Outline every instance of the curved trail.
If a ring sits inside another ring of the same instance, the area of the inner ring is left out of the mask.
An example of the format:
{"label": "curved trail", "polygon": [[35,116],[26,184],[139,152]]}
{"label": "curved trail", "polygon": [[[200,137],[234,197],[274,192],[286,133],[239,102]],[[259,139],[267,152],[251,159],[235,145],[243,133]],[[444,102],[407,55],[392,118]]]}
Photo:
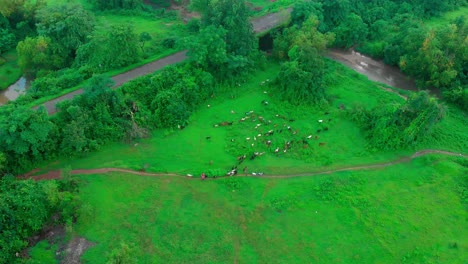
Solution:
{"label": "curved trail", "polygon": [[[426,149],[426,150],[417,151],[412,155],[388,162],[371,164],[354,166],[325,170],[295,174],[266,174],[262,176],[245,175],[241,174],[234,176],[238,177],[273,178],[283,178],[306,177],[311,177],[321,175],[331,174],[336,172],[364,170],[371,169],[383,168],[394,165],[408,162],[419,157],[431,154],[438,154],[468,158],[468,156],[461,153],[457,153],[439,150]],[[170,173],[153,173],[117,168],[100,168],[98,169],[80,169],[72,170],[71,174],[76,175],[103,174],[111,172],[122,172],[140,176],[161,177],[165,176],[176,177],[182,177],[188,179],[199,179],[198,177],[192,178],[185,175]],[[30,176],[33,172],[23,175],[17,178],[23,179],[46,180],[55,179],[59,179],[61,174],[59,170],[51,171],[47,173],[36,176]],[[225,178],[229,176],[221,176],[223,177],[211,178],[206,179],[210,180]]]}

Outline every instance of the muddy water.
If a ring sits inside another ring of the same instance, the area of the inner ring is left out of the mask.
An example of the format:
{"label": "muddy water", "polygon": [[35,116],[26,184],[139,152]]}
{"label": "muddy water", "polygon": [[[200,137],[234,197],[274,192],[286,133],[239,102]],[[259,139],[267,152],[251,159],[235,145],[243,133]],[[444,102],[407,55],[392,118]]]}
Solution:
{"label": "muddy water", "polygon": [[346,65],[354,70],[367,76],[371,80],[379,82],[398,88],[408,90],[418,90],[414,81],[405,76],[397,67],[387,65],[382,62],[374,60],[370,58],[352,50],[347,51],[345,50],[329,49],[328,56],[334,60]]}
{"label": "muddy water", "polygon": [[26,88],[29,86],[29,82],[26,78],[22,77],[18,80],[18,81],[7,88],[7,89],[0,92],[0,105],[6,104],[9,101],[14,100],[20,96],[18,95],[25,93]]}

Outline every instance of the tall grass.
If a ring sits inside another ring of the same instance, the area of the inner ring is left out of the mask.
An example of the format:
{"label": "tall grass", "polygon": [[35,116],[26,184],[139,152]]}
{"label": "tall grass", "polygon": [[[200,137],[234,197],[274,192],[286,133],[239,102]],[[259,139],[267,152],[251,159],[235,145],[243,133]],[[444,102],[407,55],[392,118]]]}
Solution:
{"label": "tall grass", "polygon": [[456,189],[457,178],[467,173],[467,168],[457,163],[455,159],[437,156],[416,159],[409,164],[399,165],[382,170],[338,173],[327,176],[286,179],[231,178],[213,181],[190,180],[170,177],[152,178],[118,174],[81,176],[83,182],[80,193],[81,198],[88,208],[76,225],[77,234],[97,243],[95,247],[88,250],[82,259],[91,263],[105,263],[109,252],[118,247],[123,242],[131,248],[131,253],[138,263],[305,263],[397,263],[401,262],[422,263],[463,263],[467,256],[465,220],[468,214]]}

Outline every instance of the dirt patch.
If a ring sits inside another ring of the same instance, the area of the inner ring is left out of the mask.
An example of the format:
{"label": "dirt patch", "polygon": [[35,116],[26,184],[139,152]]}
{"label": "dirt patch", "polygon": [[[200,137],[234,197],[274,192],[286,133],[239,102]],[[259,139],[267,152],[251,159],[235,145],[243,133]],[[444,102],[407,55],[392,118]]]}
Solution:
{"label": "dirt patch", "polygon": [[182,18],[184,23],[186,23],[190,20],[194,18],[200,18],[201,16],[200,14],[196,12],[192,12],[189,10],[188,9],[187,5],[178,5],[172,1],[171,0],[171,4],[169,8],[167,9],[170,10],[179,11],[179,13]]}
{"label": "dirt patch", "polygon": [[57,226],[48,226],[43,229],[39,234],[29,238],[28,243],[29,247],[22,251],[22,256],[28,256],[28,250],[32,247],[33,247],[39,242],[43,240],[47,240],[50,244],[58,244],[62,243],[65,237],[65,230],[64,226],[61,225]]}
{"label": "dirt patch", "polygon": [[80,237],[76,237],[69,241],[68,243],[63,253],[64,253],[65,257],[64,258],[61,262],[63,264],[79,264],[81,255],[89,248],[95,245],[95,243],[89,241],[84,238]]}
{"label": "dirt patch", "polygon": [[41,169],[35,169],[35,170],[17,177],[19,179],[32,179],[37,181],[40,180],[48,180],[57,179],[61,178],[61,171],[59,170],[50,171],[46,173],[34,176],[34,174],[38,172]]}

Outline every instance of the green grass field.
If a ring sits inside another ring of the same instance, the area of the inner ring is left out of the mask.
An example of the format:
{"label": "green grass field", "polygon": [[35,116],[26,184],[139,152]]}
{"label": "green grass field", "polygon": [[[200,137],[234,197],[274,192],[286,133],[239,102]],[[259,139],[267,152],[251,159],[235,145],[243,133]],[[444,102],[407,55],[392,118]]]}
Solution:
{"label": "green grass field", "polygon": [[267,0],[249,0],[251,1],[246,1],[252,8],[255,15],[255,16],[259,16],[264,15],[268,13],[279,11],[279,10],[287,8],[291,6],[296,2],[292,0],[279,0],[275,1]]}
{"label": "green grass field", "polygon": [[[403,99],[392,93],[382,90],[379,85],[335,62],[329,62],[334,69],[333,84],[326,88],[333,102],[321,110],[310,106],[297,107],[283,102],[274,93],[274,89],[266,84],[266,79],[273,80],[279,69],[276,63],[267,64],[267,70],[259,71],[246,83],[234,88],[227,87],[204,105],[192,115],[188,126],[182,130],[173,130],[161,129],[153,131],[150,138],[137,141],[130,144],[114,143],[84,158],[63,160],[46,169],[61,168],[69,165],[74,169],[112,167],[125,168],[155,172],[166,172],[198,175],[202,172],[223,174],[237,163],[237,157],[246,155],[247,159],[239,168],[247,166],[249,171],[262,171],[266,173],[294,173],[318,171],[324,168],[336,168],[354,165],[390,161],[422,149],[435,149],[468,153],[468,122],[465,115],[455,108],[451,108],[447,117],[435,128],[436,133],[416,148],[392,152],[372,152],[367,149],[366,141],[360,128],[339,108],[341,104],[350,107],[357,105],[372,107],[387,103],[394,104],[402,103]],[[248,159],[255,152],[265,152],[265,154],[253,160]],[[254,115],[240,123],[248,111],[254,111]],[[223,122],[233,122],[232,126],[214,126]],[[285,146],[288,141],[293,143],[285,153]],[[275,131],[273,135],[264,135],[271,130]],[[269,101],[268,105],[261,104],[264,100]],[[268,140],[272,142],[270,146],[266,144]],[[260,115],[265,123],[259,121]],[[276,148],[280,149],[279,153],[275,153]]]}
{"label": "green grass field", "polygon": [[97,243],[82,256],[83,263],[105,263],[110,251],[120,248],[122,242],[131,248],[129,255],[139,263],[413,263],[464,263],[468,257],[468,233],[466,227],[467,205],[462,203],[456,186],[466,180],[467,168],[457,163],[456,159],[439,156],[431,156],[414,160],[410,163],[389,167],[385,170],[344,172],[325,176],[282,179],[234,178],[201,181],[197,179],[163,177],[155,178],[121,174],[95,175],[81,176],[80,196],[84,204],[82,214],[74,228],[76,234]]}
{"label": "green grass field", "polygon": [[466,21],[467,18],[468,20],[468,6],[464,6],[466,7],[462,7],[459,9],[454,11],[448,12],[443,15],[439,17],[434,17],[425,22],[425,24],[429,27],[433,27],[441,25],[446,25],[452,22],[459,17],[464,17]]}
{"label": "green grass field", "polygon": [[2,63],[0,63],[0,90],[6,89],[7,88],[12,84],[16,82],[21,76],[21,72],[18,66],[17,61],[17,55],[16,50],[11,50],[0,57],[0,61],[2,61]]}

